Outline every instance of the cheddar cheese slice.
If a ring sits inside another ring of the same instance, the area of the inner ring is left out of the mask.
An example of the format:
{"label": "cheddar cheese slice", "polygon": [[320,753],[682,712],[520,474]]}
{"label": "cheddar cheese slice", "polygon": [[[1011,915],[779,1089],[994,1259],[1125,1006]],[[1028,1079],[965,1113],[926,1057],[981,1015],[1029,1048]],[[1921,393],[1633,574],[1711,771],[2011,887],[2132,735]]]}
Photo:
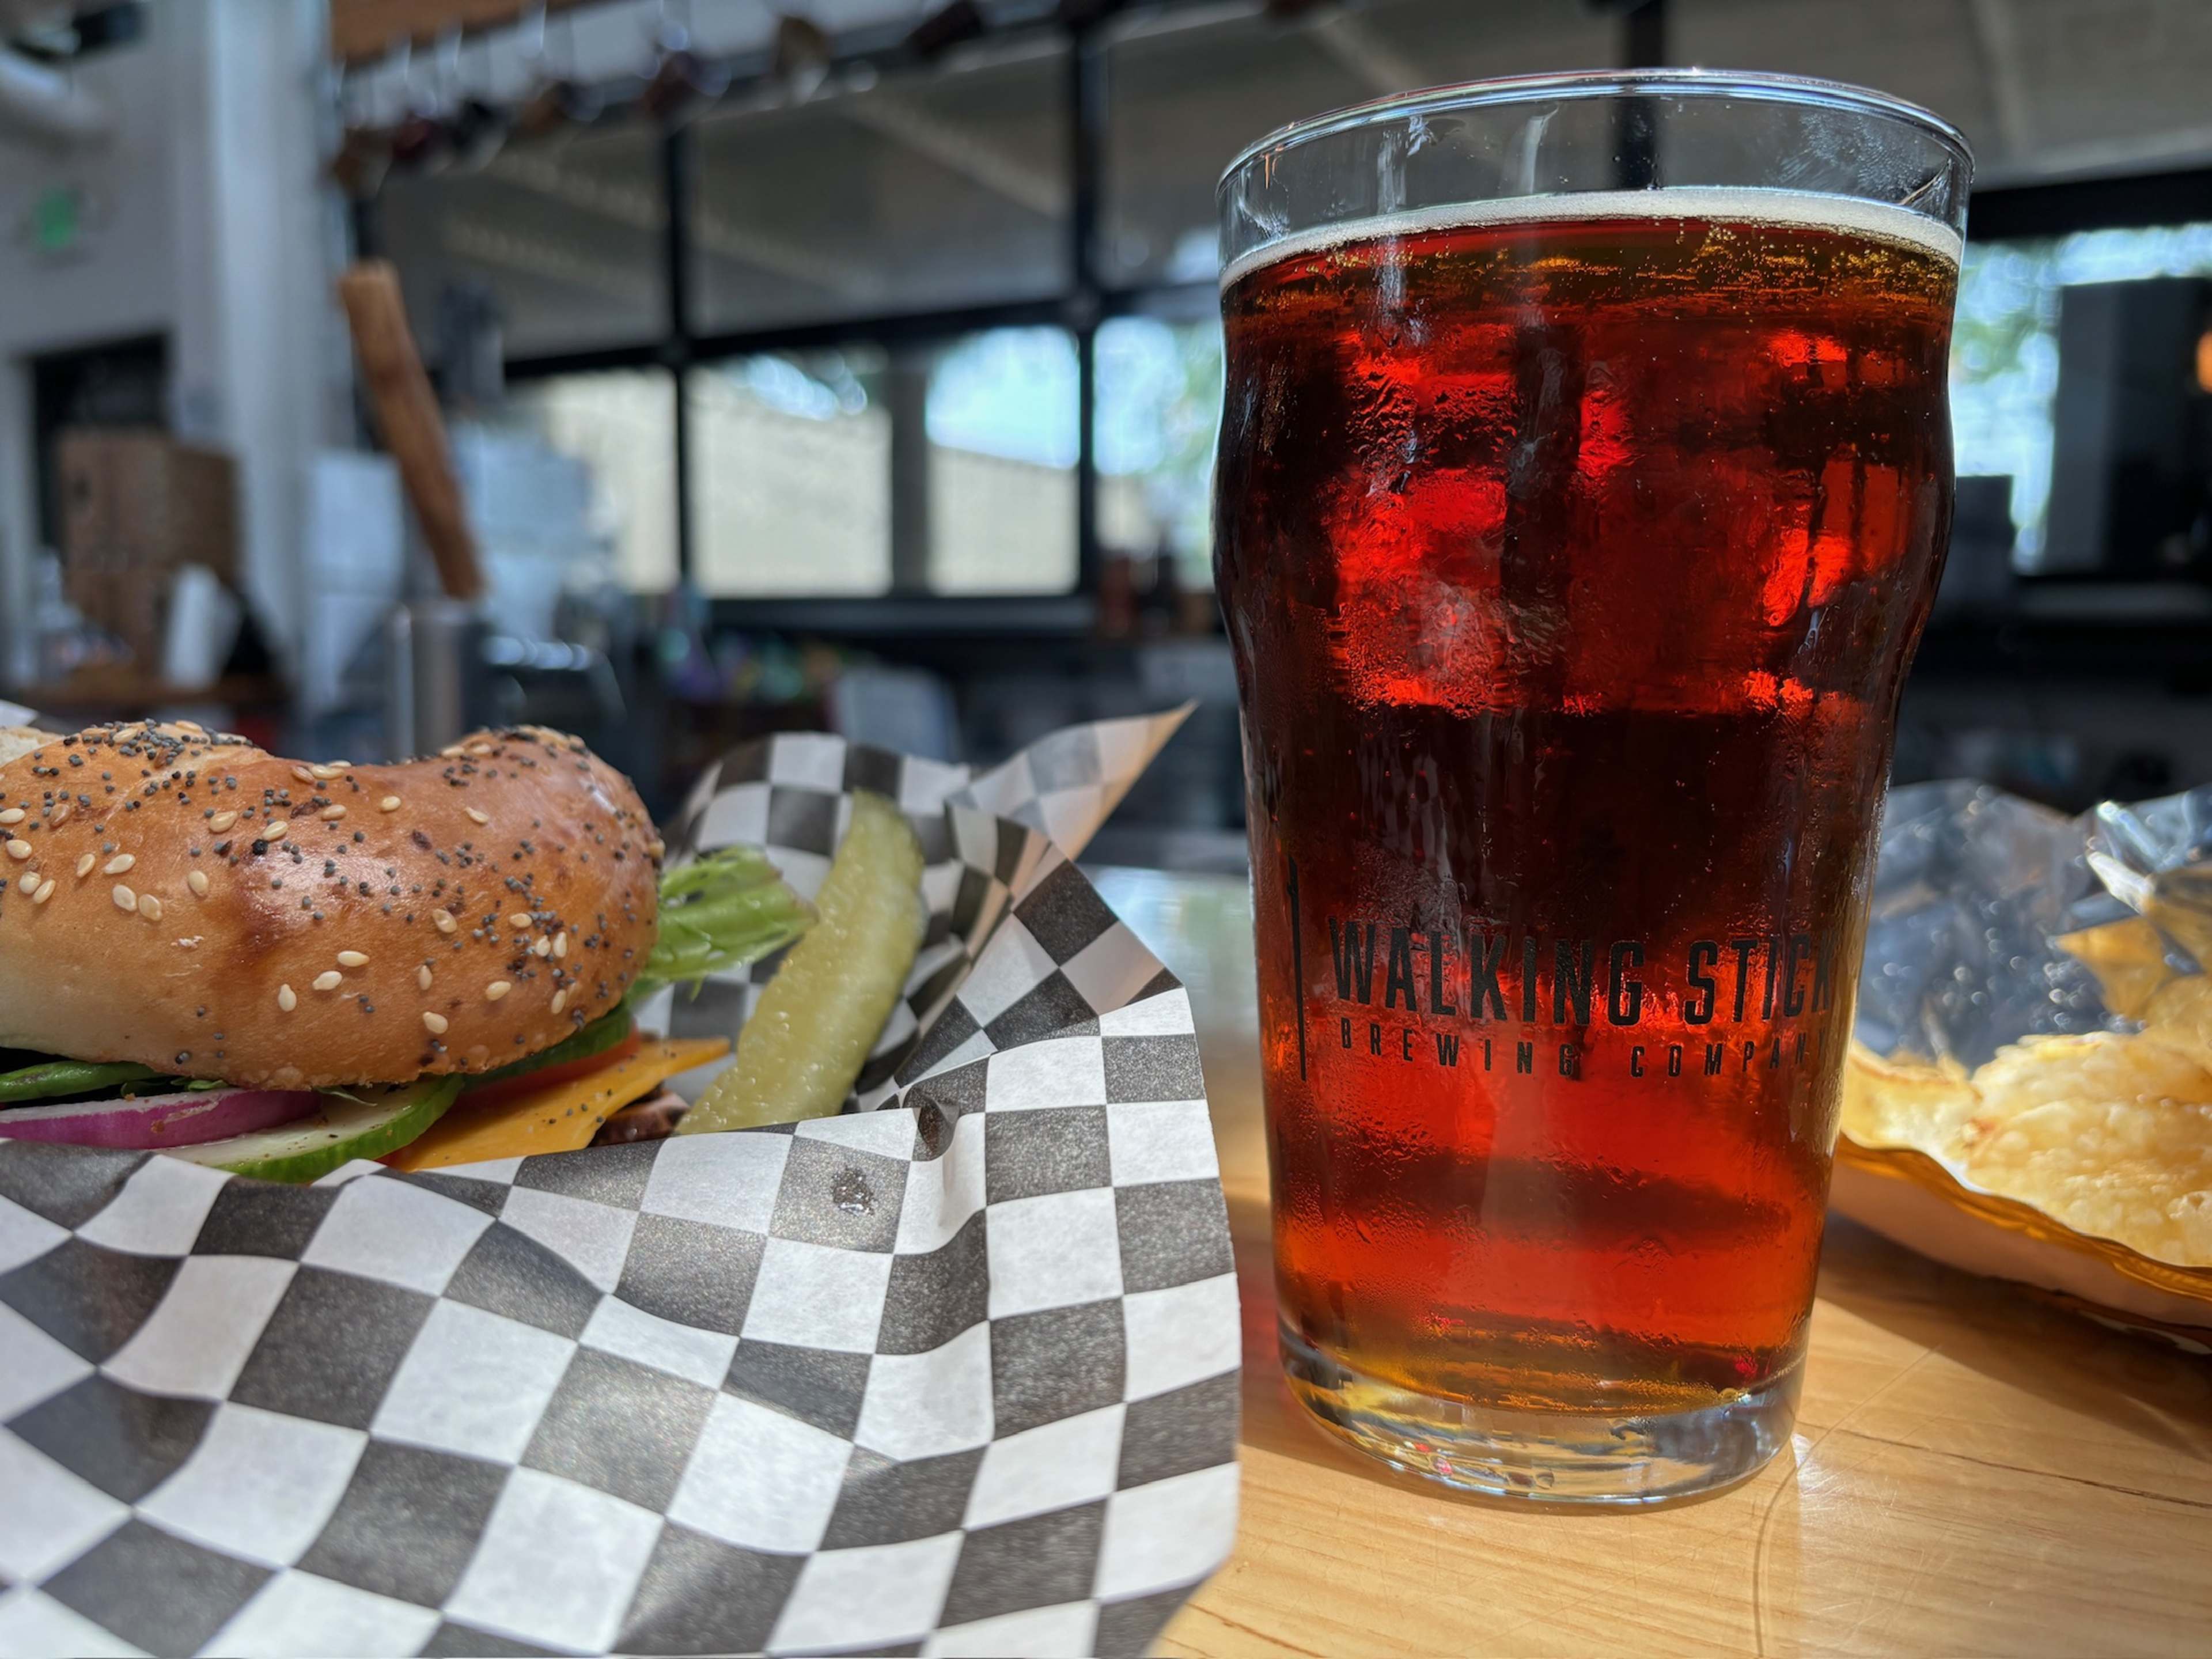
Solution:
{"label": "cheddar cheese slice", "polygon": [[422,1136],[381,1160],[392,1168],[413,1172],[510,1158],[573,1151],[587,1146],[609,1115],[651,1093],[668,1079],[727,1054],[726,1039],[647,1041],[631,1056],[597,1072],[507,1100],[474,1106],[465,1097]]}

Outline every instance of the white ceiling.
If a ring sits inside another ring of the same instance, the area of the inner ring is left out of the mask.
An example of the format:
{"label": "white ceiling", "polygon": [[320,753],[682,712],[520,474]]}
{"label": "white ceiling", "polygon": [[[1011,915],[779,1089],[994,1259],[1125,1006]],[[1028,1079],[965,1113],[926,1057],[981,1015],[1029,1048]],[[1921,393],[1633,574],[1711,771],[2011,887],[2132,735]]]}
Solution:
{"label": "white ceiling", "polygon": [[1928,106],[1963,128],[1975,149],[1979,185],[2184,166],[2212,159],[2212,0],[1672,0],[1672,50],[1686,63],[1821,76],[1870,85]]}

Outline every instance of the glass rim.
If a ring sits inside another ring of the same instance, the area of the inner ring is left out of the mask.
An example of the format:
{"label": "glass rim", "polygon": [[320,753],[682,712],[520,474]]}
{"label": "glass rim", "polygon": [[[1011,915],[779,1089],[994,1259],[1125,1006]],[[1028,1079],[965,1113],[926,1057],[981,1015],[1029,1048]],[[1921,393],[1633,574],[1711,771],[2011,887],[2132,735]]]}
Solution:
{"label": "glass rim", "polygon": [[1925,106],[1856,83],[1768,72],[1692,68],[1553,72],[1483,79],[1415,89],[1344,106],[1282,125],[1244,147],[1222,172],[1216,186],[1218,196],[1235,176],[1263,155],[1394,118],[1486,105],[1534,101],[1551,97],[1594,98],[1672,92],[1698,96],[1736,95],[1761,101],[1852,111],[1895,120],[1919,128],[1951,148],[1971,173],[1973,152],[1960,129]]}

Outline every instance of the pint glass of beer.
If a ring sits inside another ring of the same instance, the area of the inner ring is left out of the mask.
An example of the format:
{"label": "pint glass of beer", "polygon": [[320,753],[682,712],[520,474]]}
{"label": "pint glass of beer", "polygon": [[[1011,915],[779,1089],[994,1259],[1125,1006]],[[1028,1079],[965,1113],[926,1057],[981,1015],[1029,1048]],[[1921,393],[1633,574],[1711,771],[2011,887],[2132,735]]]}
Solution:
{"label": "pint glass of beer", "polygon": [[1404,96],[1283,130],[1238,158],[1221,184],[1227,398],[1217,474],[1217,576],[1241,691],[1282,1353],[1293,1392],[1335,1434],[1395,1464],[1480,1492],[1565,1501],[1648,1503],[1746,1476],[1788,1439],[1801,1378],[1871,872],[1900,683],[1931,605],[1953,502],[1946,366],[1971,163],[1957,131],[1911,106],[1832,82],[1687,71],[1496,82]]}

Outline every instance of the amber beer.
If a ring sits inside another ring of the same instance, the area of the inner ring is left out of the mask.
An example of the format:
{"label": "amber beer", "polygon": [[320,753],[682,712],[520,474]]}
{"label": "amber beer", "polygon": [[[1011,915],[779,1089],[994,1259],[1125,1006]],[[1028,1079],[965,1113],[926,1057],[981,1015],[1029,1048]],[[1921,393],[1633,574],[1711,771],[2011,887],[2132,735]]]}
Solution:
{"label": "amber beer", "polygon": [[1650,1421],[1762,1396],[1792,1401],[1819,1255],[1838,1101],[1898,686],[1929,609],[1952,505],[1946,361],[1957,268],[1956,239],[1904,209],[1782,192],[1683,190],[1522,200],[1333,230],[1231,270],[1224,291],[1228,380],[1218,478],[1218,583],[1241,678],[1281,1328],[1293,1385],[1334,1425],[1430,1473],[1510,1489],[1516,1474],[1453,1468],[1448,1429],[1497,1442],[1499,1421],[1539,1424],[1533,1443],[1571,1437],[1577,1420]]}

